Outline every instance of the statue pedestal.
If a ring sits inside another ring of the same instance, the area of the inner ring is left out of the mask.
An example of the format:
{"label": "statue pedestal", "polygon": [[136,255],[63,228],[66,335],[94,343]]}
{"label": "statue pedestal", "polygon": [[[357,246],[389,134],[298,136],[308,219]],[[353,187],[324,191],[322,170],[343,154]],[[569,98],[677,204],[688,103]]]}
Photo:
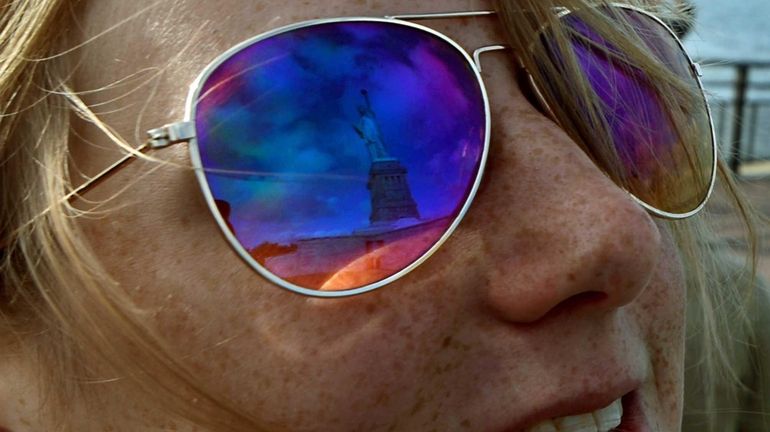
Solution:
{"label": "statue pedestal", "polygon": [[407,182],[407,170],[397,159],[379,159],[372,162],[367,186],[370,191],[371,199],[371,208],[370,223],[374,224],[408,218],[420,219],[419,213]]}

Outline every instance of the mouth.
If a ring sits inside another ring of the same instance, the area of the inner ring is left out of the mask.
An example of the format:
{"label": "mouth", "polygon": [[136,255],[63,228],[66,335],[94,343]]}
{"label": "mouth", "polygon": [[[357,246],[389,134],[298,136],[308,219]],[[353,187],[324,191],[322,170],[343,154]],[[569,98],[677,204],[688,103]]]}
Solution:
{"label": "mouth", "polygon": [[652,432],[642,409],[641,399],[637,390],[626,394],[605,407],[588,413],[555,418],[541,422],[521,432]]}
{"label": "mouth", "polygon": [[651,429],[644,413],[640,396],[638,391],[634,391],[622,397],[622,402],[624,415],[621,424],[612,432],[651,432]]}

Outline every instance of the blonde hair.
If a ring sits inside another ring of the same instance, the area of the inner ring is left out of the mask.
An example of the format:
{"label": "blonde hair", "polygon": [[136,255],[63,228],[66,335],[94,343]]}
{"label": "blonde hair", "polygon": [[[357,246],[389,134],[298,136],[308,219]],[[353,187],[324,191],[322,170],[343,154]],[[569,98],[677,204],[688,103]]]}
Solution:
{"label": "blonde hair", "polygon": [[[173,356],[162,338],[140,320],[143,312],[134,306],[122,289],[103,269],[73,219],[81,213],[61,199],[72,189],[67,161],[71,114],[76,113],[97,124],[100,120],[77,104],[78,96],[67,88],[70,68],[67,55],[56,55],[70,48],[52,29],[66,28],[69,21],[69,4],[63,0],[4,1],[0,17],[0,95],[3,110],[0,119],[0,323],[0,351],[17,351],[40,367],[41,381],[50,396],[48,410],[59,409],[54,417],[60,430],[77,430],[77,410],[72,411],[72,401],[81,401],[86,406],[99,406],[95,385],[107,392],[104,381],[119,380],[150,402],[200,426],[221,431],[265,430],[258,420],[239,410],[225,398],[203,387],[180,359]],[[752,224],[752,213],[734,185],[729,172],[720,165],[719,178],[740,217],[746,222],[747,238],[752,249],[747,267],[749,275],[736,285],[719,285],[719,275],[724,275],[722,260],[711,244],[699,240],[710,238],[707,214],[671,224],[687,269],[688,293],[692,301],[688,312],[702,316],[702,328],[692,330],[701,341],[704,381],[711,411],[716,414],[715,396],[717,389],[732,388],[736,396],[742,389],[731,364],[734,353],[728,352],[722,343],[736,327],[751,329],[745,308],[752,284],[756,253]],[[529,53],[532,37],[546,23],[559,30],[551,10],[557,2],[538,0],[500,1],[497,6],[515,52]],[[624,48],[632,31],[612,25],[585,0],[560,1],[557,5],[584,10],[591,23]],[[629,49],[627,61],[640,66],[671,88],[681,88],[678,81],[641,49]],[[596,99],[586,86],[576,93],[586,100]],[[533,66],[530,57],[521,57],[525,65]],[[557,30],[554,34],[563,41],[567,36]],[[537,68],[530,67],[538,80]],[[574,137],[580,135],[566,127]]]}

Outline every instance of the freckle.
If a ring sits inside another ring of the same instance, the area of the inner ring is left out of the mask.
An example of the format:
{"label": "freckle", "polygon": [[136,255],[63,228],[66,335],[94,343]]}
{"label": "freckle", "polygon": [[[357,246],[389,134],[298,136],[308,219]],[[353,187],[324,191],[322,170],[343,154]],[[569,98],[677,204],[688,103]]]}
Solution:
{"label": "freckle", "polygon": [[447,336],[443,341],[442,344],[442,348],[447,348],[451,344],[452,340],[451,336]]}
{"label": "freckle", "polygon": [[466,419],[461,422],[461,426],[466,429],[470,429],[471,427],[471,422],[467,419]]}
{"label": "freckle", "polygon": [[417,402],[414,406],[410,412],[410,415],[413,415],[420,411],[420,410],[424,404],[424,399],[421,397],[420,397]]}
{"label": "freckle", "polygon": [[387,392],[383,392],[378,395],[378,396],[375,402],[377,406],[378,405],[381,405],[386,404],[389,402],[390,398],[389,394]]}
{"label": "freckle", "polygon": [[371,303],[369,304],[367,304],[365,308],[365,312],[369,315],[373,315],[376,310],[377,309],[375,304]]}

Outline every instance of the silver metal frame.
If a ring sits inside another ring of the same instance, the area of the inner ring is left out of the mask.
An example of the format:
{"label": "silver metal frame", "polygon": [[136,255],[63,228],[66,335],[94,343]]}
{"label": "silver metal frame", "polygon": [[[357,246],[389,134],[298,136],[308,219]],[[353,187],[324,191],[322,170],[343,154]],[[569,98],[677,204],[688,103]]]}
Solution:
{"label": "silver metal frame", "polygon": [[[706,204],[713,192],[715,184],[718,162],[718,149],[717,142],[711,109],[705,91],[701,78],[702,72],[700,65],[691,58],[681,40],[671,28],[656,16],[638,7],[622,3],[610,3],[609,6],[631,10],[649,17],[662,26],[674,39],[690,64],[691,73],[698,84],[705,105],[710,127],[712,151],[712,172],[708,191],[699,204],[692,210],[685,213],[673,213],[658,209],[646,203],[628,191],[626,191],[633,200],[652,214],[661,218],[672,220],[679,220],[688,218],[698,213]],[[538,99],[554,121],[558,121],[551,107],[546,100],[541,90],[528,70],[524,68],[528,76],[528,80]],[[562,6],[554,10],[559,20],[575,12]],[[547,30],[547,26],[543,26],[535,37],[535,41],[543,31]]]}
{"label": "silver metal frame", "polygon": [[480,11],[468,11],[452,12],[430,13],[406,14],[388,15],[383,18],[387,19],[391,19],[411,21],[423,20],[440,19],[463,18],[489,16],[497,15],[495,10],[482,10]]}
{"label": "silver metal frame", "polygon": [[[456,42],[444,34],[428,27],[407,21],[488,16],[496,15],[495,11],[459,12],[394,15],[382,18],[370,17],[350,17],[310,20],[281,27],[258,35],[243,41],[221,54],[204,68],[190,86],[186,103],[184,121],[173,123],[148,131],[148,141],[67,195],[65,201],[77,197],[135,159],[138,154],[182,142],[188,142],[191,160],[205,200],[223,235],[241,258],[260,274],[277,285],[296,293],[314,297],[335,298],[356,295],[379,288],[404,276],[428,259],[451,235],[465,215],[474,198],[482,179],[488,155],[491,129],[491,117],[488,97],[481,73],[480,54],[506,49],[505,45],[494,45],[477,48],[471,55]],[[328,23],[353,22],[385,22],[419,29],[443,40],[458,51],[468,62],[475,74],[482,93],[485,109],[485,141],[478,173],[468,196],[460,212],[447,230],[435,244],[417,260],[399,272],[385,279],[362,287],[340,291],[326,291],[312,290],[289,283],[273,274],[252,258],[230,231],[216,207],[202,167],[194,125],[196,103],[204,82],[219,65],[245,47],[261,40],[286,32],[305,27]],[[716,175],[717,157],[716,140],[710,107],[704,95],[711,128],[714,163],[710,187],[707,195],[696,209],[685,214],[673,214],[653,208],[629,193],[635,201],[654,215],[669,219],[681,219],[689,217],[701,210],[712,193]],[[676,40],[692,65],[695,76],[702,92],[704,91],[700,76],[700,68],[691,58],[674,32],[661,20],[641,9],[624,4],[614,3],[610,6],[629,8],[650,16],[666,28]],[[551,110],[530,74],[531,84],[544,105]],[[562,8],[556,8],[560,18],[573,12]]]}

